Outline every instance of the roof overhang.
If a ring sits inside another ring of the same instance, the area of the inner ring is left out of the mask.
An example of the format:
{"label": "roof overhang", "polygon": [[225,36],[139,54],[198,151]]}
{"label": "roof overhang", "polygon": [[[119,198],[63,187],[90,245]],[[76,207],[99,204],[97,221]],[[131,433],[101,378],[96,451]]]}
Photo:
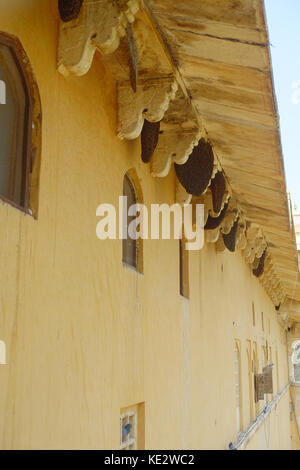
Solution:
{"label": "roof overhang", "polygon": [[[208,0],[196,2],[192,0],[177,1],[171,0],[73,0],[73,10],[69,11],[69,0],[60,0],[61,15],[58,55],[58,69],[63,74],[81,75],[89,71],[96,49],[100,52],[115,76],[118,88],[118,134],[120,138],[133,139],[142,134],[142,160],[150,164],[152,176],[165,177],[174,162],[177,176],[177,202],[189,203],[201,185],[203,193],[198,199],[206,203],[206,218],[215,229],[206,232],[206,241],[218,243],[218,249],[229,248],[232,252],[237,246],[270,295],[275,305],[290,299],[300,300],[300,281],[295,236],[286,187],[278,118],[274,89],[268,37],[263,0]],[[195,174],[200,174],[201,181],[195,181]],[[187,189],[191,187],[196,189],[191,195]],[[63,4],[68,7],[65,18]],[[213,149],[213,158],[210,151],[205,142]],[[208,162],[202,172],[200,166]]]}
{"label": "roof overhang", "polygon": [[245,0],[238,2],[231,0],[209,0],[198,2],[191,0],[176,3],[172,0],[146,0],[148,5],[169,51],[176,65],[200,118],[203,122],[209,138],[224,170],[234,194],[247,215],[247,219],[261,226],[287,296],[300,300],[300,289],[297,254],[294,231],[286,188],[285,177],[276,101],[274,91],[269,43],[263,0]]}

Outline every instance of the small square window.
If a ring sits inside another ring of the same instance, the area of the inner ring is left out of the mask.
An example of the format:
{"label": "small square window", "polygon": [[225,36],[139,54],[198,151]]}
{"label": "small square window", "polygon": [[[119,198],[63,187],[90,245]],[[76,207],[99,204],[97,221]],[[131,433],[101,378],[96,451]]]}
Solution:
{"label": "small square window", "polygon": [[137,450],[137,411],[129,410],[120,415],[120,449],[125,450]]}

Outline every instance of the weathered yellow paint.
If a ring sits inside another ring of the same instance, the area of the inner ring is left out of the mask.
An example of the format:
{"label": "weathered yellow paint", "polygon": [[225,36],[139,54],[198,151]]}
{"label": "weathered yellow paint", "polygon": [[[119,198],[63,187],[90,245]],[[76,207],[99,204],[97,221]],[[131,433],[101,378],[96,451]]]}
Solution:
{"label": "weathered yellow paint", "polygon": [[[89,73],[81,78],[64,78],[56,70],[56,58],[58,14],[56,3],[51,0],[0,0],[0,30],[18,36],[30,59],[39,87],[43,113],[41,165],[38,221],[0,202],[0,254],[1,258],[0,291],[0,337],[7,345],[7,365],[0,367],[0,449],[79,448],[119,448],[119,410],[143,402],[145,411],[145,447],[155,449],[203,448],[223,449],[236,440],[234,373],[234,340],[240,340],[242,360],[242,403],[243,431],[250,425],[250,405],[247,345],[257,343],[259,369],[261,373],[261,349],[266,343],[278,352],[279,392],[288,382],[286,338],[278,323],[272,303],[240,254],[218,254],[213,246],[207,246],[200,252],[190,252],[190,302],[179,295],[179,256],[178,241],[145,240],[143,244],[143,276],[122,266],[122,241],[101,241],[96,238],[96,207],[103,202],[118,205],[124,174],[133,167],[139,177],[145,203],[175,203],[175,176],[172,172],[164,180],[150,177],[149,167],[140,161],[140,141],[120,141],[116,136],[116,91],[114,79],[97,56]],[[270,417],[277,425],[266,423],[267,435],[262,427],[249,442],[249,448],[291,448],[288,392]],[[262,332],[259,318],[262,311],[271,325]],[[252,301],[256,310],[256,327],[252,319]]]}

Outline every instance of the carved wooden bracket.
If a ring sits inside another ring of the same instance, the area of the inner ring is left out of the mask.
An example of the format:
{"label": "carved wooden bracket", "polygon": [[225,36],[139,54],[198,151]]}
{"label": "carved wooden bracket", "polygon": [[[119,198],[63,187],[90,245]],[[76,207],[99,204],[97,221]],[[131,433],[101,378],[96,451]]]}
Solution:
{"label": "carved wooden bracket", "polygon": [[282,328],[286,330],[289,328],[291,328],[294,322],[290,317],[289,313],[283,312],[282,313],[281,308],[277,316],[278,323],[280,324]]}
{"label": "carved wooden bracket", "polygon": [[218,241],[221,233],[223,242],[220,244],[222,249],[226,247],[231,251],[235,251],[236,246],[239,234],[240,218],[241,218],[240,211],[234,198],[229,199],[229,192],[226,197],[223,195],[223,201],[221,205],[222,209],[218,215],[213,210],[213,198],[211,188],[202,196],[205,206],[205,231],[206,233],[205,238],[207,242],[214,243]]}
{"label": "carved wooden bracket", "polygon": [[131,87],[130,82],[118,83],[118,136],[122,139],[136,139],[140,134],[144,124],[144,118],[151,122],[157,122],[162,120],[169,106],[170,101],[174,99],[178,88],[176,80],[172,77],[167,77],[163,78],[152,79],[140,81],[136,94]]}
{"label": "carved wooden bracket", "polygon": [[197,130],[189,132],[176,129],[176,126],[169,126],[162,122],[162,135],[160,135],[158,145],[151,162],[151,175],[155,177],[163,177],[167,176],[170,170],[173,161],[174,162],[180,164],[185,163],[193,149],[198,143],[201,136],[201,131]]}
{"label": "carved wooden bracket", "polygon": [[172,101],[167,111],[161,124],[161,133],[159,137],[159,141],[151,162],[151,175],[157,177],[165,177],[169,172],[173,161],[180,165],[186,163],[193,150],[198,144],[200,138],[204,136],[204,131],[199,124],[198,120],[189,100],[185,96],[180,88],[176,96],[176,100]]}
{"label": "carved wooden bracket", "polygon": [[[127,24],[133,22],[139,9],[140,0],[118,0],[117,2],[113,0],[84,0],[77,18],[75,14],[66,17],[73,19],[70,21],[60,23],[60,29],[58,53],[58,69],[63,75],[67,75],[71,74],[80,75],[86,74],[91,65],[96,49],[100,50],[104,54],[109,54],[113,52],[118,48],[121,38],[125,36]],[[65,8],[62,13],[67,12]]]}
{"label": "carved wooden bracket", "polygon": [[208,216],[206,220],[205,230],[207,230],[207,231],[219,229],[220,231],[221,225],[226,215],[226,212],[228,207],[228,203],[227,202],[224,206],[218,217],[212,217],[212,216],[208,214]]}
{"label": "carved wooden bracket", "polygon": [[248,264],[252,264],[256,258],[260,259],[267,247],[267,244],[261,229],[258,225],[254,224],[249,224],[246,235],[247,240],[247,244],[243,250],[243,255],[246,260]]}
{"label": "carved wooden bracket", "polygon": [[58,69],[64,75],[83,75],[90,69],[96,49],[102,53],[104,62],[108,65],[117,83],[118,127],[118,136],[122,139],[135,139],[142,133],[142,158],[145,163],[151,162],[151,175],[163,178],[168,174],[173,162],[178,179],[176,183],[176,201],[181,204],[196,203],[205,203],[205,237],[207,242],[216,243],[217,251],[224,251],[225,246],[232,251],[239,248],[255,274],[259,274],[260,280],[276,306],[283,300],[284,293],[265,240],[264,235],[259,227],[246,222],[244,215],[232,194],[229,184],[207,138],[206,132],[196,113],[184,84],[174,72],[174,64],[165,49],[163,42],[143,1],[137,0],[59,0],[59,9],[61,16],[58,52]]}
{"label": "carved wooden bracket", "polygon": [[[205,206],[205,240],[209,243],[214,243],[218,242],[218,251],[222,251],[226,248],[230,251],[235,251],[241,235],[243,232],[244,220],[234,198],[229,199],[230,197],[229,192],[225,185],[222,191],[222,201],[220,197],[218,208],[222,208],[218,215],[214,211],[214,207],[212,184],[205,194],[201,198]],[[222,242],[220,242],[220,235],[222,232]]]}
{"label": "carved wooden bracket", "polygon": [[134,35],[134,31],[132,26],[129,22],[126,28],[126,41],[128,49],[128,58],[129,74],[131,86],[134,92],[138,91],[137,90],[139,69],[138,71],[139,61],[139,53],[137,44]]}
{"label": "carved wooden bracket", "polygon": [[208,219],[212,210],[212,196],[211,192],[209,188],[207,188],[207,190],[199,197],[193,197],[193,199],[195,203],[199,201],[201,204],[201,201],[204,205],[204,222],[206,227],[207,221]]}
{"label": "carved wooden bracket", "polygon": [[253,272],[254,276],[259,277],[257,278],[261,277],[264,271],[265,260],[266,254],[266,249],[263,254],[260,258],[256,258],[256,259],[253,264]]}
{"label": "carved wooden bracket", "polygon": [[215,160],[213,175],[209,188],[202,197],[205,209],[205,215],[204,220],[205,224],[204,228],[206,232],[205,238],[208,243],[215,243],[219,240],[220,232],[226,216],[231,194],[225,179],[218,163]]}
{"label": "carved wooden bracket", "polygon": [[273,265],[272,258],[269,252],[267,250],[265,258],[264,272],[262,276],[260,277],[260,281],[275,305],[278,305],[284,301],[285,295],[283,290],[281,284],[278,274],[277,274],[275,266]]}
{"label": "carved wooden bracket", "polygon": [[238,229],[239,219],[240,218],[237,218],[228,234],[222,234],[223,240],[226,247],[229,251],[234,252],[236,248],[236,238]]}
{"label": "carved wooden bracket", "polygon": [[239,216],[239,211],[236,200],[232,197],[229,202],[225,217],[221,227],[221,232],[226,235],[230,233],[233,226]]}
{"label": "carved wooden bracket", "polygon": [[245,220],[243,215],[241,213],[240,216],[239,223],[238,227],[236,241],[236,248],[242,250],[246,247],[247,243],[246,234],[246,220]]}
{"label": "carved wooden bracket", "polygon": [[212,230],[207,230],[205,233],[205,241],[208,243],[215,243],[219,240],[220,234],[220,228],[218,227]]}

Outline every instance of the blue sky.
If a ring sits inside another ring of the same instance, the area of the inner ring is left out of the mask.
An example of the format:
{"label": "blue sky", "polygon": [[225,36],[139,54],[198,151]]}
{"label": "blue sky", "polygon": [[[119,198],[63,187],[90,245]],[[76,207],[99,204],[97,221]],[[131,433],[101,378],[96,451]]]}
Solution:
{"label": "blue sky", "polygon": [[290,191],[293,203],[297,204],[298,213],[300,210],[300,150],[299,146],[300,136],[300,0],[265,0],[271,48],[275,86],[280,118],[282,146],[283,145],[284,160],[287,184],[287,189]]}

